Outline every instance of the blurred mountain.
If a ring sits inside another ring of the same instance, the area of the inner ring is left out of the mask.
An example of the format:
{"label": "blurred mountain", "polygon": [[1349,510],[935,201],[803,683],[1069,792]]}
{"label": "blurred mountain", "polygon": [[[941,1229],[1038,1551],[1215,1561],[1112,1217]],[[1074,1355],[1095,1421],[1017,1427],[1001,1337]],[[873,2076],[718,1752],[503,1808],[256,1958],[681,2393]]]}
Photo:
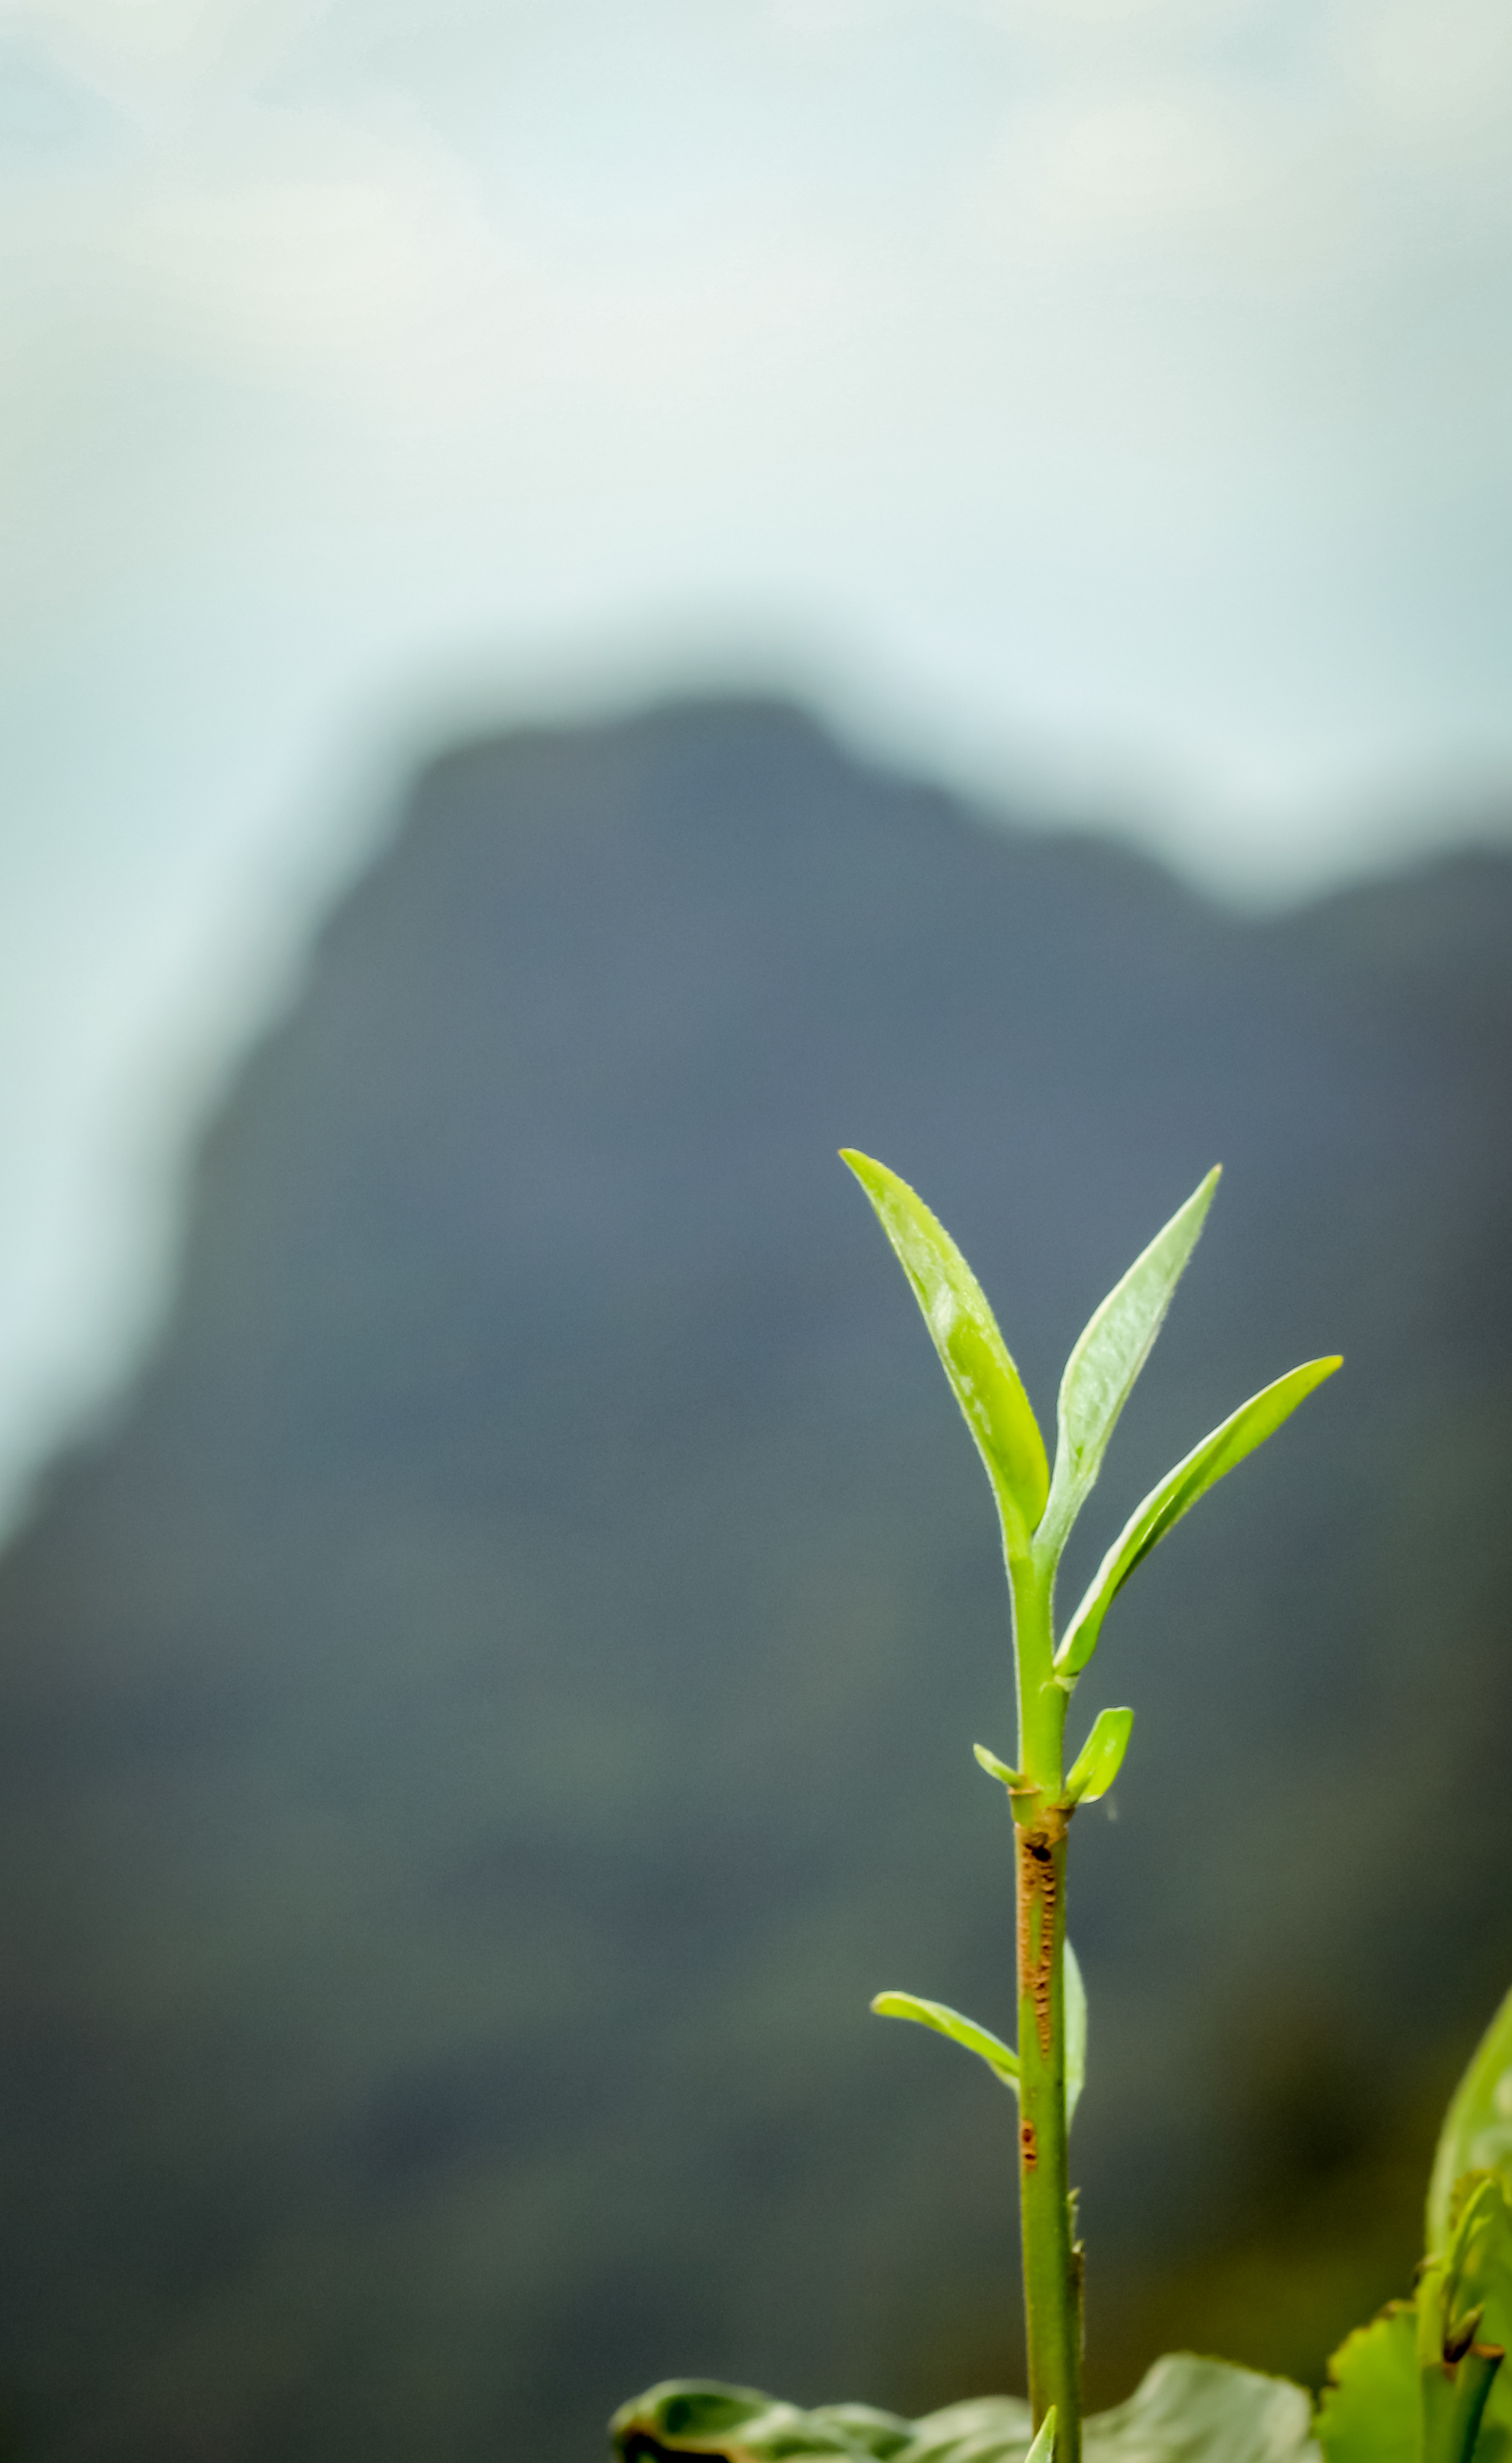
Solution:
{"label": "blurred mountain", "polygon": [[[977,1265],[1046,1417],[1064,1353],[1093,1304],[1216,1157],[1225,1187],[1076,1545],[1087,1571],[1145,1486],[1246,1393],[1303,1356],[1343,1347],[1349,1368],[1170,1540],[1119,1602],[1075,1715],[1125,1699],[1139,1711],[1116,1814],[1077,1824],[1072,1924],[1092,1994],[1092,2066],[1077,2143],[1103,2377],[1141,2359],[1136,2300],[1201,2248],[1285,2225],[1289,2191],[1368,2179],[1385,2223],[1365,2249],[1350,2191],[1331,2299],[1383,2298],[1410,2257],[1433,2102],[1512,1973],[1510,1558],[1512,861],[1466,856],[1269,923],[1237,922],[1115,845],[973,816],[928,787],[863,766],[792,710],[734,702],[464,746],[427,771],[393,845],[328,924],[292,1012],[252,1057],[197,1159],[175,1315],[121,1424],[64,1463],[0,1572],[0,2365],[33,2454],[76,2463],[326,2463],[594,2454],[613,2402],[664,2373],[724,2373],[795,2396],[922,2404],[1010,2380],[1018,2365],[1010,2105],[974,2063],[865,2012],[874,1990],[902,1984],[1011,2023],[1008,1822],[969,1746],[1012,1747],[1007,1628],[988,1494],[911,1299],[835,1146],[875,1151],[922,1188]],[[1230,2301],[1263,2345],[1271,2314],[1251,2275]]]}

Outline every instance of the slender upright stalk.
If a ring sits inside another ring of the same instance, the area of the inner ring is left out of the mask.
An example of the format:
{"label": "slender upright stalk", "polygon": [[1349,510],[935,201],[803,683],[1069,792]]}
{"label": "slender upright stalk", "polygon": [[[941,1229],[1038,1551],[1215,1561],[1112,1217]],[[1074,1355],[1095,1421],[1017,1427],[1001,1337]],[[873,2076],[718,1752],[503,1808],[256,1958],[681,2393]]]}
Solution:
{"label": "slender upright stalk", "polygon": [[[979,1744],[978,1760],[1008,1789],[1016,1832],[1018,2052],[946,2006],[893,1992],[876,1997],[875,2010],[921,2022],[963,2043],[1020,2095],[1020,2184],[1029,2387],[1036,2431],[1054,2409],[1054,2463],[1081,2463],[1081,2287],[1069,2177],[1065,1888],[1067,1828],[1076,1804],[1107,1794],[1127,1749],[1133,1711],[1109,1707],[1101,1711],[1068,1776],[1063,1764],[1069,1695],[1092,1657],[1107,1609],[1130,1574],[1202,1493],[1266,1437],[1340,1362],[1336,1355],[1305,1363],[1253,1396],[1189,1452],[1142,1501],[1106,1556],[1055,1649],[1052,1616],[1056,1564],[1202,1225],[1220,1175],[1212,1170],[1110,1293],[1075,1343],[1060,1385],[1054,1473],[1026,1392],[982,1288],[949,1234],[907,1185],[871,1158],[845,1150],[913,1286],[941,1362],[994,1488],[1012,1595],[1019,1714],[1018,1768]],[[1075,2083],[1085,2061],[1079,2025]]]}
{"label": "slender upright stalk", "polygon": [[1029,2393],[1036,2430],[1052,2405],[1056,2410],[1055,2463],[1080,2463],[1082,2321],[1079,2251],[1074,2247],[1067,2125],[1064,1962],[1068,1809],[1064,1802],[1063,1750],[1067,1694],[1053,1674],[1050,1598],[1054,1560],[1014,1555],[1008,1567],[1013,1599],[1020,1722],[1020,1787],[1013,1792],[1017,1897],[1017,1979],[1020,2115],[1019,2145],[1022,2238]]}

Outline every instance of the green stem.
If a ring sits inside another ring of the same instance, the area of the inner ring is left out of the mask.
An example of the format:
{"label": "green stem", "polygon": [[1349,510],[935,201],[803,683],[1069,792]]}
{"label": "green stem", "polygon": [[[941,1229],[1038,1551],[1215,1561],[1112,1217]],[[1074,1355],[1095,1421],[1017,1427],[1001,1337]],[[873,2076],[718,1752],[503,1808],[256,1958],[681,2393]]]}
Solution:
{"label": "green stem", "polygon": [[1067,1810],[1064,1804],[1063,1745],[1068,1695],[1054,1679],[1049,1565],[1041,1559],[1010,1560],[1020,1713],[1019,1767],[1026,1785],[1014,1794],[1017,1902],[1018,2043],[1020,2065],[1020,2193],[1029,2392],[1036,2430],[1053,2405],[1056,2410],[1055,2463],[1080,2463],[1082,2335],[1080,2256],[1073,2243],[1066,2109],[1064,1970]]}

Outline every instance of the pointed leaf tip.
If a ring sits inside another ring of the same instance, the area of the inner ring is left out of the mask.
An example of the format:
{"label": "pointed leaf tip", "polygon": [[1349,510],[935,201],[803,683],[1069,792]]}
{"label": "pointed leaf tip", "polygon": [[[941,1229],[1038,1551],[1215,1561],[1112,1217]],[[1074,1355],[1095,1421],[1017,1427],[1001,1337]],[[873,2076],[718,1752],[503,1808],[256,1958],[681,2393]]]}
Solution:
{"label": "pointed leaf tip", "polygon": [[1071,1351],[1062,1381],[1058,1407],[1058,1440],[1054,1472],[1046,1522],[1058,1549],[1097,1478],[1111,1435],[1158,1333],[1177,1283],[1199,1237],[1222,1170],[1216,1166],[1136,1259],[1095,1312]]}
{"label": "pointed leaf tip", "polygon": [[1056,2407],[1052,2406],[1048,2409],[1043,2422],[1025,2456],[1025,2463],[1053,2463],[1053,2454],[1057,2417]]}
{"label": "pointed leaf tip", "polygon": [[1252,1397],[1204,1438],[1142,1501],[1107,1555],[1069,1624],[1055,1657],[1056,1669],[1064,1677],[1076,1677],[1091,1658],[1108,1607],[1135,1567],[1203,1494],[1275,1430],[1309,1393],[1343,1364],[1340,1354],[1303,1363]]}
{"label": "pointed leaf tip", "polygon": [[1044,1443],[1023,1383],[983,1293],[954,1241],[912,1188],[885,1166],[853,1149],[841,1149],[841,1157],[862,1186],[913,1288],[945,1372],[993,1483],[1010,1550],[1023,1555],[1044,1510],[1050,1484]]}

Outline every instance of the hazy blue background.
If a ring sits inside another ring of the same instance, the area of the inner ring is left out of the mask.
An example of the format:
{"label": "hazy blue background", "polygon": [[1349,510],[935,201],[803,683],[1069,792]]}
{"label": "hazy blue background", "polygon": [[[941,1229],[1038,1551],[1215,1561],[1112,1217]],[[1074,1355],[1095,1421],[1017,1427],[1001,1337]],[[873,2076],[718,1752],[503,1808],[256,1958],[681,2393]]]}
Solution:
{"label": "hazy blue background", "polygon": [[0,1496],[11,1499],[60,1425],[116,1376],[161,1293],[183,1127],[283,981],[319,899],[384,823],[397,757],[465,715],[631,701],[647,682],[796,681],[859,734],[973,787],[1087,808],[1234,892],[1281,898],[1432,839],[1501,827],[1512,757],[1509,261],[1512,257],[1512,31],[1500,0],[45,0],[0,10]]}
{"label": "hazy blue background", "polygon": [[[1007,1747],[1004,1608],[984,1496],[908,1300],[832,1147],[868,1144],[928,1189],[1000,1297],[1040,1404],[1087,1309],[1215,1157],[1223,1202],[1084,1538],[1087,1552],[1199,1429],[1296,1356],[1343,1345],[1350,1371],[1139,1580],[1095,1699],[1134,1699],[1141,1726],[1117,1829],[1088,1821],[1075,1922],[1094,2000],[1094,2077],[1081,2121],[1097,2398],[1188,2339],[1316,2378],[1334,2335],[1410,2275],[1434,2115],[1512,1965],[1508,1482],[1512,1482],[1512,24],[1500,1],[335,0],[0,0],[0,2381],[42,2463],[482,2463],[509,2448],[579,2463],[616,2395],[684,2366],[916,2406],[1014,2376],[1011,2214],[987,2084],[863,2007],[890,1980],[1006,2017],[1002,1807],[962,1756],[974,1733]],[[1453,1887],[1418,1827],[1453,1820]]]}

